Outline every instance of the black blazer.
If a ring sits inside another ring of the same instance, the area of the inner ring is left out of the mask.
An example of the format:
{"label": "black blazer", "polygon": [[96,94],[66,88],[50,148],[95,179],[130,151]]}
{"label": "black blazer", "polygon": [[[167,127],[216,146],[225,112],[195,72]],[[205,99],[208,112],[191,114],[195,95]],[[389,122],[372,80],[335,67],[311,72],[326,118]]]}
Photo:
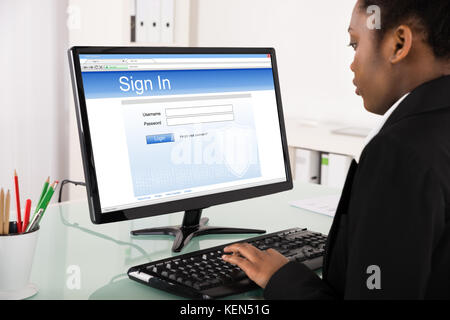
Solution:
{"label": "black blazer", "polygon": [[284,266],[272,276],[264,292],[265,299],[450,299],[450,76],[446,76],[421,85],[408,95],[387,120],[380,132],[363,150],[359,163],[353,161],[348,174],[334,220],[327,241],[323,269],[323,280],[301,263],[291,262]]}

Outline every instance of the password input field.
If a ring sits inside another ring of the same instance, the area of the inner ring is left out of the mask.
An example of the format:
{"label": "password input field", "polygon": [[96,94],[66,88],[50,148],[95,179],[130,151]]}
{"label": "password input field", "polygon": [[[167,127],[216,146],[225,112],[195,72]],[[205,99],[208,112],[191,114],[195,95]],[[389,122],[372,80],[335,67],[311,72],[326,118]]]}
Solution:
{"label": "password input field", "polygon": [[168,117],[188,116],[203,115],[215,114],[224,113],[233,113],[233,107],[230,103],[226,105],[203,106],[195,107],[172,108],[168,108],[165,110],[167,118]]}
{"label": "password input field", "polygon": [[190,124],[205,123],[216,122],[229,121],[233,121],[234,119],[234,114],[232,113],[226,113],[222,114],[217,114],[203,115],[189,116],[181,117],[167,118],[167,125],[170,126]]}

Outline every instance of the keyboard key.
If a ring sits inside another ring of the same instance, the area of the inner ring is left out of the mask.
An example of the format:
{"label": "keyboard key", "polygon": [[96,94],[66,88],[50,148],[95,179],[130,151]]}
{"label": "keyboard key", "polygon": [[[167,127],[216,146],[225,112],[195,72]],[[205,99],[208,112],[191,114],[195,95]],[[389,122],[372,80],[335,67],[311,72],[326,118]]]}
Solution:
{"label": "keyboard key", "polygon": [[177,278],[175,273],[171,273],[170,275],[169,273],[169,279],[173,280],[177,280],[175,279]]}
{"label": "keyboard key", "polygon": [[146,267],[147,270],[155,273],[159,273],[157,272],[159,271],[157,267],[153,265],[149,265],[151,266]]}

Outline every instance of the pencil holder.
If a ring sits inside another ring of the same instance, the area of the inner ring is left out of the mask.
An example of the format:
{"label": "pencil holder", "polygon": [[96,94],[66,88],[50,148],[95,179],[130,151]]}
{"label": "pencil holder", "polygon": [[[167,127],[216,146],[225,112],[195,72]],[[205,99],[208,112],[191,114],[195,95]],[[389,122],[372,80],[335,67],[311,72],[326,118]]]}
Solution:
{"label": "pencil holder", "polygon": [[30,275],[37,241],[39,232],[39,228],[31,232],[19,234],[0,235],[0,300],[13,300],[24,299],[33,296],[38,291],[35,285],[29,283]]}

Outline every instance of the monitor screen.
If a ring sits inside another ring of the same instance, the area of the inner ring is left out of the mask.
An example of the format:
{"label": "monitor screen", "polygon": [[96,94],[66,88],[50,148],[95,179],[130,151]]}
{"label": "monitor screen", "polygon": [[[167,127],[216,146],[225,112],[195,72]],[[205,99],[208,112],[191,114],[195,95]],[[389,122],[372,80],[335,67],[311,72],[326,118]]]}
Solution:
{"label": "monitor screen", "polygon": [[270,54],[103,54],[79,54],[79,61],[101,210],[104,213],[271,184],[287,181],[285,162],[271,58]]}

